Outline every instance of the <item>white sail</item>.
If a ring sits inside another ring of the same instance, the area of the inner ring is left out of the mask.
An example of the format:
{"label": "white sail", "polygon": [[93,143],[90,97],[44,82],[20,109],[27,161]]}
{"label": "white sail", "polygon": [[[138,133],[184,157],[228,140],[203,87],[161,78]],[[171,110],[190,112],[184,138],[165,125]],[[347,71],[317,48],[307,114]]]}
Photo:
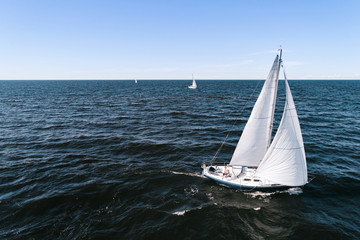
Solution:
{"label": "white sail", "polygon": [[195,89],[197,86],[195,79],[193,78],[193,79],[192,85]]}
{"label": "white sail", "polygon": [[264,156],[270,144],[276,98],[279,73],[281,58],[281,48],[275,59],[272,67],[259,96],[255,104],[251,114],[235,150],[229,165],[253,166],[257,167]]}
{"label": "white sail", "polygon": [[193,75],[192,76],[192,86],[191,84],[188,88],[192,89],[196,89],[197,87],[197,85]]}
{"label": "white sail", "polygon": [[263,160],[260,164],[256,172],[256,176],[263,178],[275,183],[290,186],[301,186],[307,183],[308,179],[305,152],[299,121],[290,89],[284,72],[286,88],[286,100],[284,112],[277,132],[272,143]]}
{"label": "white sail", "polygon": [[265,83],[239,141],[229,165],[221,166],[219,165],[203,166],[203,175],[224,185],[242,190],[267,189],[301,186],[306,184],[308,180],[305,151],[299,121],[290,89],[284,70],[286,94],[286,98],[284,110],[278,130],[270,146],[271,136],[271,131],[273,122],[275,101],[277,89],[279,70],[281,63],[281,50],[275,60],[269,75]]}

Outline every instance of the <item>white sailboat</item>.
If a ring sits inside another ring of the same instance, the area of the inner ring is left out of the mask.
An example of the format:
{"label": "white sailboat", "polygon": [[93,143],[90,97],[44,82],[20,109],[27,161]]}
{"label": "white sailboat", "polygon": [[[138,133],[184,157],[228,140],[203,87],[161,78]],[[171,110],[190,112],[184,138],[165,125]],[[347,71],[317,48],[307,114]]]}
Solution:
{"label": "white sailboat", "polygon": [[204,163],[203,170],[203,175],[219,183],[236,189],[249,190],[281,189],[285,188],[303,186],[308,182],[307,169],[305,151],[298,117],[288,82],[284,71],[286,94],[285,108],[276,135],[271,143],[271,139],[277,91],[279,72],[282,63],[281,56],[283,51],[279,48],[279,52],[276,57],[272,67],[253,109],[229,164],[211,165],[207,167]]}
{"label": "white sailboat", "polygon": [[188,88],[192,89],[196,89],[197,87],[197,85],[193,75],[192,76],[192,85],[188,86]]}
{"label": "white sailboat", "polygon": [[134,79],[136,85],[137,82],[137,79]]}

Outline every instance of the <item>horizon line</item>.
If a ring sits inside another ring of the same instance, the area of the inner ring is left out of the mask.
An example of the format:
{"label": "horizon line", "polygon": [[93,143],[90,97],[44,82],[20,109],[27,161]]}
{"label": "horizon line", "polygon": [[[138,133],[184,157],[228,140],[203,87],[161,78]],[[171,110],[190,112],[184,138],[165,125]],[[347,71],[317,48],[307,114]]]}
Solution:
{"label": "horizon line", "polygon": [[[136,79],[118,79],[113,78],[103,79],[86,79],[80,78],[78,79],[0,79],[0,81],[134,81]],[[233,81],[244,81],[248,80],[253,81],[264,80],[266,79],[249,79],[243,78],[239,79],[231,78],[216,78],[218,79],[212,78],[205,78],[203,79],[196,79],[196,81],[226,80]],[[323,79],[318,78],[310,79],[294,78],[292,79],[288,79],[289,81],[294,80],[309,81],[313,80],[318,81],[332,81],[330,80],[340,81],[344,80],[345,81],[359,81],[360,79],[333,79],[335,78],[327,79],[325,78]],[[139,81],[149,81],[147,80],[154,81],[192,81],[192,79],[175,79],[161,78],[145,78],[143,79],[135,78]],[[281,80],[285,80],[283,79],[278,79]]]}

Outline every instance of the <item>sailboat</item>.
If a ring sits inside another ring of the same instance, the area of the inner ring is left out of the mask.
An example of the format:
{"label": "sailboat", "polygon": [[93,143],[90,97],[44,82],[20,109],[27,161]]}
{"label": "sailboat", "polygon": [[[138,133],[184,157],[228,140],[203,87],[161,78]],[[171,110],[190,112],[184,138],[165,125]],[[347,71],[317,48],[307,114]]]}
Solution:
{"label": "sailboat", "polygon": [[188,88],[192,89],[196,89],[197,87],[197,85],[193,75],[192,76],[192,85],[188,86]]}
{"label": "sailboat", "polygon": [[212,163],[210,166],[202,165],[203,170],[202,174],[208,178],[228,187],[244,190],[265,190],[284,189],[302,186],[308,182],[306,159],[302,135],[297,113],[286,75],[283,69],[284,74],[286,93],[286,97],[284,111],[276,134],[271,142],[278,82],[280,67],[284,69],[282,61],[282,49],[280,49],[273,63],[272,67],[259,95],[229,163],[221,164]]}
{"label": "sailboat", "polygon": [[137,82],[137,79],[134,79],[136,85]]}

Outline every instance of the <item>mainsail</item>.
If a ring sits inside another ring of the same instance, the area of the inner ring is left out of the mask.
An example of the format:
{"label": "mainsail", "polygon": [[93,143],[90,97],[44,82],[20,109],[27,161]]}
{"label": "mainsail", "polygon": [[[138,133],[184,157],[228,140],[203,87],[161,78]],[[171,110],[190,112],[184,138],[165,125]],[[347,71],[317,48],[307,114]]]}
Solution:
{"label": "mainsail", "polygon": [[230,165],[252,166],[257,167],[265,155],[270,145],[274,114],[278,82],[279,72],[281,60],[281,48],[275,59],[272,67],[257,100],[239,141],[230,162]]}
{"label": "mainsail", "polygon": [[284,73],[286,88],[286,99],[284,111],[278,130],[271,145],[264,158],[261,162],[256,172],[256,176],[269,180],[275,183],[290,186],[301,186],[307,183],[308,179],[305,152],[300,126],[297,113],[288,82],[286,78],[285,71]]}

